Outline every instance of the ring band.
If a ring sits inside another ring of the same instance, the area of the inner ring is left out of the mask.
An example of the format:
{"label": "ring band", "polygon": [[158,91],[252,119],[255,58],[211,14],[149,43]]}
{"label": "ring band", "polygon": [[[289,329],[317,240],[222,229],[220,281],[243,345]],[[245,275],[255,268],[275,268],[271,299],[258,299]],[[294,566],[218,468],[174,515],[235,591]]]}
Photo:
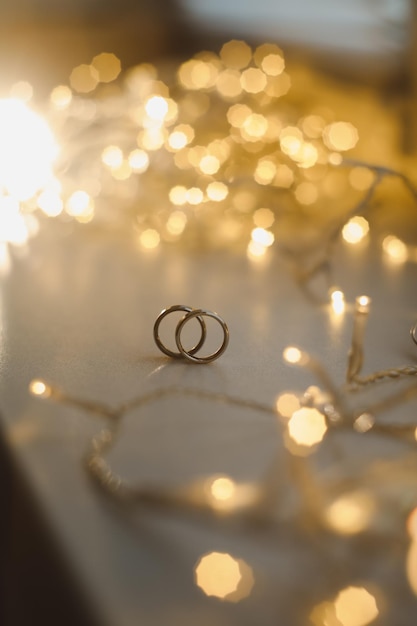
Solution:
{"label": "ring band", "polygon": [[417,321],[411,329],[410,332],[412,339],[416,345],[417,343]]}
{"label": "ring band", "polygon": [[[168,356],[175,358],[180,358],[187,355],[189,359],[202,347],[205,341],[207,332],[205,323],[200,314],[192,316],[197,318],[201,328],[201,335],[200,339],[194,347],[187,351],[185,351],[181,343],[181,349],[179,352],[175,352],[168,349],[162,341],[159,335],[159,327],[163,319],[172,312],[178,311],[182,311],[186,313],[186,317],[195,310],[191,307],[186,305],[174,305],[166,309],[163,309],[156,319],[153,329],[153,333],[154,339],[159,349]],[[179,347],[178,340],[176,345]]]}
{"label": "ring band", "polygon": [[[176,344],[181,355],[190,360],[197,363],[208,363],[213,361],[219,357],[226,349],[229,342],[229,331],[226,323],[217,313],[202,309],[196,309],[187,312],[179,322],[176,328],[175,335]],[[223,341],[219,349],[208,356],[202,357],[195,356],[195,353],[200,349],[196,347],[192,350],[187,351],[184,348],[181,341],[181,333],[184,326],[189,320],[195,317],[204,322],[203,316],[210,317],[218,321],[223,331],[224,336]]]}

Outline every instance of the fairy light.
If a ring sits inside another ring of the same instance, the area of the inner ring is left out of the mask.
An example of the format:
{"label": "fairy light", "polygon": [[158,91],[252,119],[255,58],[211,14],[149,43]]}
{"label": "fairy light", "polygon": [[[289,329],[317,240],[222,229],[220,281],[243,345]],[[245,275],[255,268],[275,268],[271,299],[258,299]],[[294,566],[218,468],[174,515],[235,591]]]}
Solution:
{"label": "fairy light", "polygon": [[331,299],[331,303],[332,311],[337,315],[341,315],[345,310],[345,297],[342,291],[338,289],[332,290],[330,295]]}
{"label": "fairy light", "polygon": [[154,249],[158,247],[160,242],[160,235],[158,231],[152,228],[150,228],[145,230],[140,234],[139,238],[139,242],[142,247],[146,249],[150,250]]}
{"label": "fairy light", "polygon": [[379,611],[375,596],[364,587],[357,587],[351,586],[340,591],[334,602],[335,612],[337,618],[343,626],[366,626],[378,617]]}
{"label": "fairy light", "polygon": [[43,380],[35,379],[30,382],[29,386],[29,390],[32,395],[41,397],[46,398],[50,396],[52,392],[51,387],[47,385]]}
{"label": "fairy light", "polygon": [[376,505],[374,500],[370,494],[366,491],[360,490],[340,496],[327,507],[324,514],[327,525],[335,532],[342,535],[353,535],[362,532],[368,528],[376,511]]}
{"label": "fairy light", "polygon": [[128,158],[128,162],[130,167],[133,172],[139,173],[143,173],[148,169],[149,165],[149,157],[147,153],[143,150],[139,149],[134,149],[136,150],[131,151]]}
{"label": "fairy light", "polygon": [[288,433],[291,438],[296,444],[308,447],[314,446],[322,441],[327,431],[327,424],[324,415],[315,408],[303,407],[293,413],[288,423]]}
{"label": "fairy light", "polygon": [[350,219],[344,226],[342,230],[342,236],[345,241],[350,244],[357,244],[365,238],[369,231],[369,224],[367,220],[361,216],[355,216]]}
{"label": "fairy light", "polygon": [[73,69],[69,78],[71,86],[74,90],[80,93],[88,93],[94,91],[99,82],[99,75],[97,71],[93,66],[86,64],[81,64]]}
{"label": "fairy light", "polygon": [[282,394],[277,398],[276,403],[276,409],[278,413],[282,416],[286,418],[290,418],[296,411],[300,409],[300,400],[296,395],[292,393],[287,392]]}
{"label": "fairy light", "polygon": [[121,149],[117,146],[108,146],[103,150],[102,155],[102,162],[107,166],[112,169],[117,169],[122,165],[123,161],[123,153]]}
{"label": "fairy light", "polygon": [[394,236],[390,235],[384,238],[382,245],[383,250],[391,262],[402,264],[408,260],[408,250],[406,245],[398,238]]}

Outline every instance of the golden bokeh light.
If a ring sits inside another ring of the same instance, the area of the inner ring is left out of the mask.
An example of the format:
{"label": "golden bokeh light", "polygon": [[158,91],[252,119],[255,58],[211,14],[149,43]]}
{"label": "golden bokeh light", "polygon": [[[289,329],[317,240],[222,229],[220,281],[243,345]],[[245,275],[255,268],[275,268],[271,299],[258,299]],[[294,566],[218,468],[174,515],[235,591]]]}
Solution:
{"label": "golden bokeh light", "polygon": [[344,294],[341,290],[337,289],[333,289],[330,294],[331,300],[331,305],[333,313],[337,315],[341,315],[345,310],[345,298]]}
{"label": "golden bokeh light", "polygon": [[143,150],[139,149],[134,149],[136,150],[131,151],[128,158],[128,162],[130,167],[133,172],[139,173],[143,173],[148,169],[149,165],[149,157],[147,153]]}
{"label": "golden bokeh light", "polygon": [[384,238],[382,245],[383,250],[391,262],[401,264],[407,261],[409,256],[407,246],[398,238],[392,235],[389,235]]}
{"label": "golden bokeh light", "polygon": [[258,261],[262,260],[265,256],[268,248],[259,242],[251,240],[247,247],[247,256],[249,260],[254,261]]}
{"label": "golden bokeh light", "polygon": [[303,205],[312,205],[317,201],[318,197],[318,191],[317,187],[313,183],[307,182],[301,182],[295,189],[295,196],[298,202]]}
{"label": "golden bokeh light", "polygon": [[214,502],[221,505],[228,504],[233,505],[233,503],[237,490],[236,482],[227,476],[219,476],[209,480],[207,486],[210,495]]}
{"label": "golden bokeh light", "polygon": [[139,238],[139,242],[142,248],[149,250],[155,249],[159,246],[160,242],[160,235],[158,231],[152,228],[150,228],[145,230],[140,234]]}
{"label": "golden bokeh light", "polygon": [[290,437],[296,444],[308,447],[314,446],[322,441],[327,431],[327,425],[325,417],[321,412],[314,408],[302,407],[293,413],[288,423],[288,433]]}
{"label": "golden bokeh light", "polygon": [[371,303],[371,299],[369,296],[365,295],[361,295],[355,299],[355,306],[357,311],[361,313],[367,313],[369,310]]}
{"label": "golden bokeh light", "polygon": [[262,70],[255,68],[249,68],[244,70],[242,74],[240,79],[241,85],[244,91],[248,93],[256,94],[262,92],[265,88],[267,83],[267,79],[265,74]]}
{"label": "golden bokeh light", "polygon": [[38,379],[35,379],[30,382],[29,386],[29,390],[32,395],[39,396],[45,398],[50,396],[52,392],[52,388],[43,381]]}
{"label": "golden bokeh light", "polygon": [[345,224],[342,230],[342,236],[345,241],[350,244],[355,244],[360,242],[365,238],[369,231],[369,223],[364,217],[360,216],[354,216]]}
{"label": "golden bokeh light", "polygon": [[101,158],[103,163],[107,166],[112,169],[117,169],[122,165],[123,161],[123,153],[119,146],[110,145],[112,146],[108,146],[103,150]]}
{"label": "golden bokeh light", "polygon": [[208,175],[212,175],[218,172],[220,166],[220,162],[218,158],[214,156],[210,155],[203,156],[198,165],[201,172]]}
{"label": "golden bokeh light", "polygon": [[276,164],[272,161],[268,159],[262,159],[257,165],[254,176],[255,181],[259,184],[266,185],[270,184],[276,177],[277,169]]}
{"label": "golden bokeh light", "polygon": [[54,179],[53,166],[58,154],[58,147],[54,137],[48,125],[44,119],[28,107],[21,99],[6,98],[8,99],[0,99],[0,189],[20,201],[27,201]]}
{"label": "golden bokeh light", "polygon": [[212,596],[230,602],[237,602],[250,595],[254,584],[254,578],[252,568],[242,559],[237,559],[233,557],[228,553],[212,552],[201,557],[195,567],[195,579],[196,585],[208,596]]}
{"label": "golden bokeh light", "polygon": [[193,187],[186,190],[186,202],[187,202],[192,205],[197,205],[204,201],[204,196],[203,192],[200,188],[196,187]]}
{"label": "golden bokeh light", "polygon": [[323,138],[325,143],[329,149],[339,151],[347,151],[355,147],[359,139],[358,131],[354,125],[349,122],[344,122],[340,121],[331,124],[324,129],[323,134]]}
{"label": "golden bokeh light", "polygon": [[225,43],[220,50],[220,58],[227,67],[233,69],[243,69],[250,63],[252,56],[252,51],[249,45],[245,41],[237,40],[232,40]]}
{"label": "golden bokeh light", "polygon": [[336,616],[342,626],[366,626],[376,619],[380,613],[377,605],[375,596],[363,587],[358,587],[350,586],[340,591],[334,602]]}
{"label": "golden bokeh light", "polygon": [[169,198],[172,204],[179,206],[181,206],[187,203],[187,188],[181,185],[173,186],[169,192]]}
{"label": "golden bokeh light", "polygon": [[306,356],[297,348],[293,346],[288,346],[283,353],[283,358],[287,363],[294,364],[299,364],[303,362]]}
{"label": "golden bokeh light", "polygon": [[164,120],[168,113],[168,104],[167,99],[161,96],[154,95],[147,100],[145,104],[145,110],[149,118],[156,121],[160,122]]}
{"label": "golden bokeh light", "polygon": [[93,91],[97,86],[99,82],[99,75],[97,71],[93,66],[85,64],[81,64],[73,69],[70,75],[70,83],[72,88],[76,91],[80,93],[88,93]]}
{"label": "golden bokeh light", "polygon": [[227,185],[224,183],[215,181],[210,183],[207,187],[206,192],[208,198],[213,201],[220,202],[224,200],[228,195],[229,191]]}
{"label": "golden bokeh light", "polygon": [[366,191],[371,186],[375,179],[375,175],[369,168],[365,167],[354,167],[349,174],[349,181],[353,188],[362,191]]}
{"label": "golden bokeh light", "polygon": [[255,225],[262,228],[268,228],[272,226],[275,220],[275,216],[272,210],[268,208],[261,208],[257,209],[253,215],[253,220]]}
{"label": "golden bokeh light", "polygon": [[362,532],[368,528],[376,511],[376,504],[371,494],[364,490],[358,490],[338,497],[325,509],[325,520],[330,529],[339,534],[344,535],[353,535]]}
{"label": "golden bokeh light", "polygon": [[64,85],[60,85],[53,89],[50,95],[50,101],[53,107],[59,110],[63,110],[67,108],[71,104],[72,100],[72,90],[68,86]]}
{"label": "golden bokeh light", "polygon": [[274,242],[275,238],[272,232],[260,227],[257,227],[252,230],[251,234],[251,238],[254,242],[259,244],[265,247],[271,246]]}
{"label": "golden bokeh light", "polygon": [[66,212],[70,215],[75,217],[89,214],[93,204],[92,198],[90,196],[86,191],[82,190],[77,190],[70,195],[66,203],[65,208]]}
{"label": "golden bokeh light", "polygon": [[278,413],[282,416],[286,418],[290,418],[296,411],[300,409],[300,403],[299,399],[296,395],[292,393],[287,392],[282,394],[277,398],[276,403],[276,408]]}
{"label": "golden bokeh light", "polygon": [[170,215],[167,221],[166,227],[169,233],[173,236],[177,236],[181,235],[184,230],[187,223],[187,217],[184,212],[179,210],[174,210]]}
{"label": "golden bokeh light", "polygon": [[119,75],[121,71],[121,63],[119,58],[115,54],[111,53],[103,52],[94,57],[91,64],[97,73],[99,82],[108,83],[116,79]]}
{"label": "golden bokeh light", "polygon": [[237,70],[225,70],[220,73],[219,74],[216,81],[216,87],[218,91],[224,98],[229,99],[233,99],[239,96],[242,92],[242,87],[240,79],[240,74]]}
{"label": "golden bokeh light", "polygon": [[61,214],[64,208],[64,204],[60,194],[53,190],[47,189],[40,193],[37,199],[37,205],[43,212],[43,213],[49,217],[55,217]]}

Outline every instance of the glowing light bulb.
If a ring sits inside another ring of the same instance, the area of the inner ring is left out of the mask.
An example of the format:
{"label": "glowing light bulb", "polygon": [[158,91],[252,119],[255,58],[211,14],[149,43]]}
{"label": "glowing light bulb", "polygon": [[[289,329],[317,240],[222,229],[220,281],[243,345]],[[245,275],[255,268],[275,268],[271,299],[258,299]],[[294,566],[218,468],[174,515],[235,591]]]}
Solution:
{"label": "glowing light bulb", "polygon": [[29,386],[29,390],[33,395],[43,397],[45,398],[50,396],[52,392],[52,388],[43,381],[38,379],[33,379]]}

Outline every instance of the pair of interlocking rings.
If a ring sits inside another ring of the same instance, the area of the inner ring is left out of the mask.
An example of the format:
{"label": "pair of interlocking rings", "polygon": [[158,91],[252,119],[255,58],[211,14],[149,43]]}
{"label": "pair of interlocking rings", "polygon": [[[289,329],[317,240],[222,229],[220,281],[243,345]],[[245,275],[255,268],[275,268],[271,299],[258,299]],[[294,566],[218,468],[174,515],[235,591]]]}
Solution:
{"label": "pair of interlocking rings", "polygon": [[[166,309],[163,309],[156,319],[153,330],[154,339],[159,349],[165,354],[174,358],[185,358],[190,361],[197,363],[210,363],[219,357],[226,349],[229,342],[229,332],[227,324],[217,313],[203,309],[195,309],[186,305],[174,305]],[[223,331],[223,340],[221,346],[214,352],[206,356],[197,356],[196,353],[198,353],[204,344],[207,336],[207,328],[203,317],[209,317],[215,319],[220,325]],[[166,347],[159,335],[159,328],[162,321],[165,317],[176,311],[182,311],[186,313],[179,321],[176,327],[175,334],[175,341],[179,352],[175,352]],[[181,334],[186,323],[195,318],[198,322],[201,330],[201,336],[198,342],[190,349],[185,349],[181,338]]]}

